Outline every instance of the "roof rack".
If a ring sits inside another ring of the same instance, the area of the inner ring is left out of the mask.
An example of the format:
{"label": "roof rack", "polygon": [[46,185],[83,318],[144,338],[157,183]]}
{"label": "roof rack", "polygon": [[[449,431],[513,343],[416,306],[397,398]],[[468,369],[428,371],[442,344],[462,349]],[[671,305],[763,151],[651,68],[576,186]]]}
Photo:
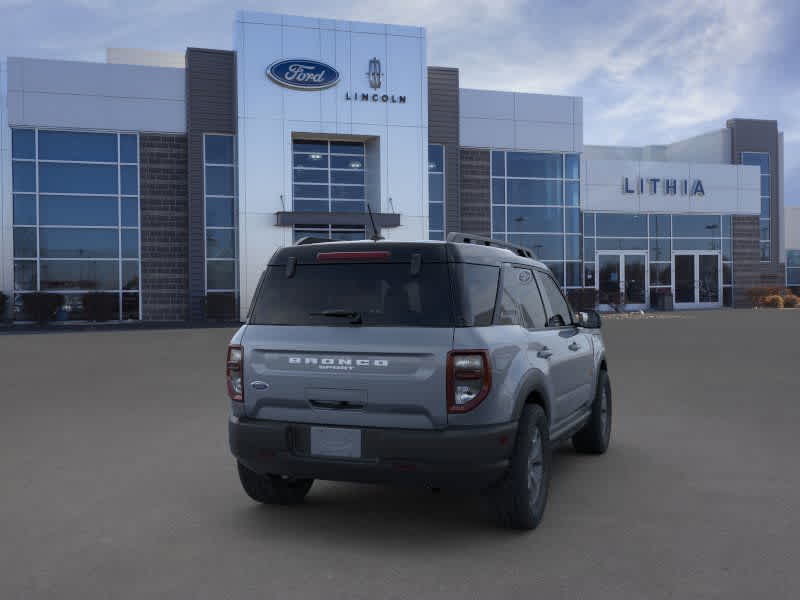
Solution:
{"label": "roof rack", "polygon": [[447,242],[473,244],[500,248],[508,250],[520,256],[531,259],[536,260],[534,253],[528,248],[510,243],[481,236],[456,232],[450,232],[447,237]]}
{"label": "roof rack", "polygon": [[311,236],[304,236],[296,241],[294,245],[298,246],[303,245],[323,243],[327,243],[333,241],[332,239],[328,238],[319,237]]}

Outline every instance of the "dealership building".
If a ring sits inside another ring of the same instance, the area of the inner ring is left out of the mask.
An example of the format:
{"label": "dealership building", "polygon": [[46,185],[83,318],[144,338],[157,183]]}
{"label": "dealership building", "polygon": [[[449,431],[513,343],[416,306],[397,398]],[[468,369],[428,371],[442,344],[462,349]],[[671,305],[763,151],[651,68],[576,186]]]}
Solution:
{"label": "dealership building", "polygon": [[600,307],[676,309],[751,305],[746,292],[756,286],[782,287],[800,264],[800,249],[787,248],[783,217],[783,136],[776,121],[731,118],[723,128],[670,144],[639,147],[591,146],[583,143],[583,98],[460,88],[458,68],[428,66],[425,28],[242,12],[235,19],[233,51],[190,48],[181,54],[109,49],[105,64],[7,57],[0,62],[0,287],[10,298],[15,319],[26,320],[25,295],[39,291],[63,295],[59,320],[86,320],[86,293],[114,294],[114,319],[176,322],[244,316],[260,275],[274,250],[305,236],[363,240],[373,234],[368,207],[382,236],[390,240],[442,239],[452,230],[526,245],[551,268],[571,296],[593,297]]}

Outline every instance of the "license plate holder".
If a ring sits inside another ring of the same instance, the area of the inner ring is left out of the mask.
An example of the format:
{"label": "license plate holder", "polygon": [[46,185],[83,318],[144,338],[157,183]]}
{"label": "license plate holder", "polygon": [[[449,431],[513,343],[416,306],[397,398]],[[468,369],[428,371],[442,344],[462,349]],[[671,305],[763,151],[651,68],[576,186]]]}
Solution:
{"label": "license plate holder", "polygon": [[341,458],[362,458],[362,433],[360,429],[352,428],[317,427],[311,426],[310,431],[310,452],[312,456]]}

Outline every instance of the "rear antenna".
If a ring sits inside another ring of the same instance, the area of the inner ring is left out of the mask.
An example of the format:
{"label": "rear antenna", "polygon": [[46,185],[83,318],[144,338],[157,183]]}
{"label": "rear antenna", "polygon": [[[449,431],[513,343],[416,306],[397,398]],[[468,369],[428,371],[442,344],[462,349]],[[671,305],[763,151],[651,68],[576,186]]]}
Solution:
{"label": "rear antenna", "polygon": [[371,208],[369,204],[366,204],[373,231],[373,235],[369,238],[375,242],[386,239],[381,236],[378,232],[374,219]]}

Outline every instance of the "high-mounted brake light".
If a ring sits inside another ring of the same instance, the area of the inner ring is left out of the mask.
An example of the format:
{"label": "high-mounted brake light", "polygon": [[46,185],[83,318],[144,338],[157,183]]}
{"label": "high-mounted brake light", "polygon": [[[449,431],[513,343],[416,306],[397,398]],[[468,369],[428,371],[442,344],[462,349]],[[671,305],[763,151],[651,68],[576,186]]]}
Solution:
{"label": "high-mounted brake light", "polygon": [[447,404],[449,413],[463,413],[472,410],[488,396],[491,386],[491,371],[489,353],[485,350],[460,350],[448,352],[447,369]]}
{"label": "high-mounted brake light", "polygon": [[243,347],[240,345],[229,345],[227,354],[226,367],[226,375],[228,395],[232,401],[243,402],[243,371],[242,367],[243,361]]}
{"label": "high-mounted brake light", "polygon": [[317,261],[322,262],[341,261],[382,260],[387,260],[392,256],[389,251],[341,251],[337,252],[321,252],[317,254]]}

